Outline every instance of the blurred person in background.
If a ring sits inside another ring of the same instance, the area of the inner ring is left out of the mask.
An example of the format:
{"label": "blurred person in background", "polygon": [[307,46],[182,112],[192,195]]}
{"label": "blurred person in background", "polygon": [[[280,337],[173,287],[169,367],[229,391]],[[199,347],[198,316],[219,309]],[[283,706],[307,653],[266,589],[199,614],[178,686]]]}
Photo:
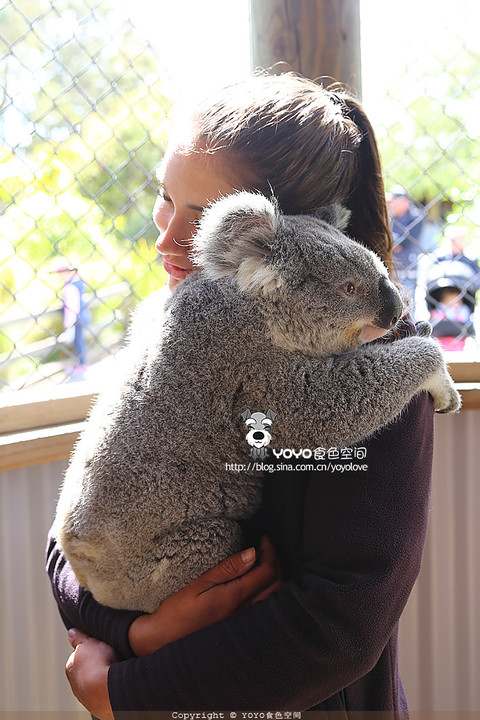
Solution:
{"label": "blurred person in background", "polygon": [[61,337],[62,341],[73,346],[76,357],[76,364],[72,371],[76,377],[83,377],[87,367],[87,344],[85,336],[85,329],[91,319],[91,314],[84,297],[85,291],[85,283],[78,273],[78,269],[65,260],[58,259],[52,272],[57,273],[63,283],[62,293],[63,313],[63,323],[65,330]]}
{"label": "blurred person in background", "polygon": [[445,234],[447,246],[439,249],[426,274],[426,299],[434,334],[446,351],[461,351],[468,347],[467,339],[476,336],[473,320],[477,292],[480,287],[480,270],[477,259],[467,249],[467,232],[465,228],[451,227]]}
{"label": "blurred person in background", "polygon": [[387,196],[387,204],[394,243],[393,257],[399,280],[405,290],[410,308],[413,314],[415,307],[415,292],[417,283],[418,261],[423,252],[421,237],[425,214],[414,205],[403,187],[395,186]]}

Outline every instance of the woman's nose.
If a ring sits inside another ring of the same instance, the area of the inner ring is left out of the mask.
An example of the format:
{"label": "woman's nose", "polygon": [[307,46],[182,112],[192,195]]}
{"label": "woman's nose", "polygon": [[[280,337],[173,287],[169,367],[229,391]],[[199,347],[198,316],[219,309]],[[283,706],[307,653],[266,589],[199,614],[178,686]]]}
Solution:
{"label": "woman's nose", "polygon": [[176,246],[175,239],[172,233],[167,230],[159,234],[155,243],[155,247],[158,253],[162,254],[166,254],[170,253],[174,250]]}
{"label": "woman's nose", "polygon": [[190,247],[192,238],[192,233],[185,232],[185,230],[171,223],[164,231],[160,233],[155,243],[156,251],[162,254],[170,254],[177,255],[182,253],[182,249]]}

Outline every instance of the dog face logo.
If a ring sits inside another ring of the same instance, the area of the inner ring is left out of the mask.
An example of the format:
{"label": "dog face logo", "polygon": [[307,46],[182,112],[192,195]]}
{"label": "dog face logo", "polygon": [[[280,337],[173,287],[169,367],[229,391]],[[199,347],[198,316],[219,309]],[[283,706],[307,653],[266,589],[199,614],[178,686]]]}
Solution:
{"label": "dog face logo", "polygon": [[266,414],[259,412],[252,413],[248,408],[240,416],[249,429],[245,439],[251,447],[250,456],[254,459],[263,459],[269,456],[267,448],[272,438],[269,430],[277,415],[273,410],[268,409]]}

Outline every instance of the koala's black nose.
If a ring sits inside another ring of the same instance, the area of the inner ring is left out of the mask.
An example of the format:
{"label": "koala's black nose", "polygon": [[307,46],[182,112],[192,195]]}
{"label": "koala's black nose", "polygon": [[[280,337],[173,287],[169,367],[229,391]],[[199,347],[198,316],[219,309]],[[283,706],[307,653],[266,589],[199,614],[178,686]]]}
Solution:
{"label": "koala's black nose", "polygon": [[403,305],[399,293],[391,282],[386,277],[381,277],[379,283],[380,310],[377,320],[379,327],[387,329],[394,327],[400,318],[403,310]]}
{"label": "koala's black nose", "polygon": [[252,437],[256,440],[260,440],[264,438],[264,432],[262,431],[257,431],[253,433]]}

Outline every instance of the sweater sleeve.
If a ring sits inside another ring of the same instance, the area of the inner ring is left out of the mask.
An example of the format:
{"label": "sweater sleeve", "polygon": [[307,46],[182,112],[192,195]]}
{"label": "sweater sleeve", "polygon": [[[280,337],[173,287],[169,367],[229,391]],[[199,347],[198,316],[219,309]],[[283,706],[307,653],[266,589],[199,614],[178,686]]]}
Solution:
{"label": "sweater sleeve", "polygon": [[[367,443],[366,471],[353,467],[342,472],[313,471],[305,484],[300,521],[298,570],[278,592],[222,621],[168,645],[149,656],[112,664],[109,673],[109,694],[114,712],[152,710],[258,710],[272,708],[290,710],[309,710],[367,673],[375,666],[395,628],[420,568],[428,517],[433,437],[433,408],[426,392],[414,398],[402,417]],[[302,481],[291,472],[291,485]]]}
{"label": "sweater sleeve", "polygon": [[54,596],[58,606],[61,617],[67,629],[75,627],[96,638],[105,642],[113,647],[117,656],[122,659],[135,657],[128,640],[128,631],[132,621],[142,613],[117,610],[103,606],[96,602],[91,593],[84,589],[79,583],[70,565],[66,559],[53,536],[49,534],[47,543],[46,560],[46,567],[51,583]]}

